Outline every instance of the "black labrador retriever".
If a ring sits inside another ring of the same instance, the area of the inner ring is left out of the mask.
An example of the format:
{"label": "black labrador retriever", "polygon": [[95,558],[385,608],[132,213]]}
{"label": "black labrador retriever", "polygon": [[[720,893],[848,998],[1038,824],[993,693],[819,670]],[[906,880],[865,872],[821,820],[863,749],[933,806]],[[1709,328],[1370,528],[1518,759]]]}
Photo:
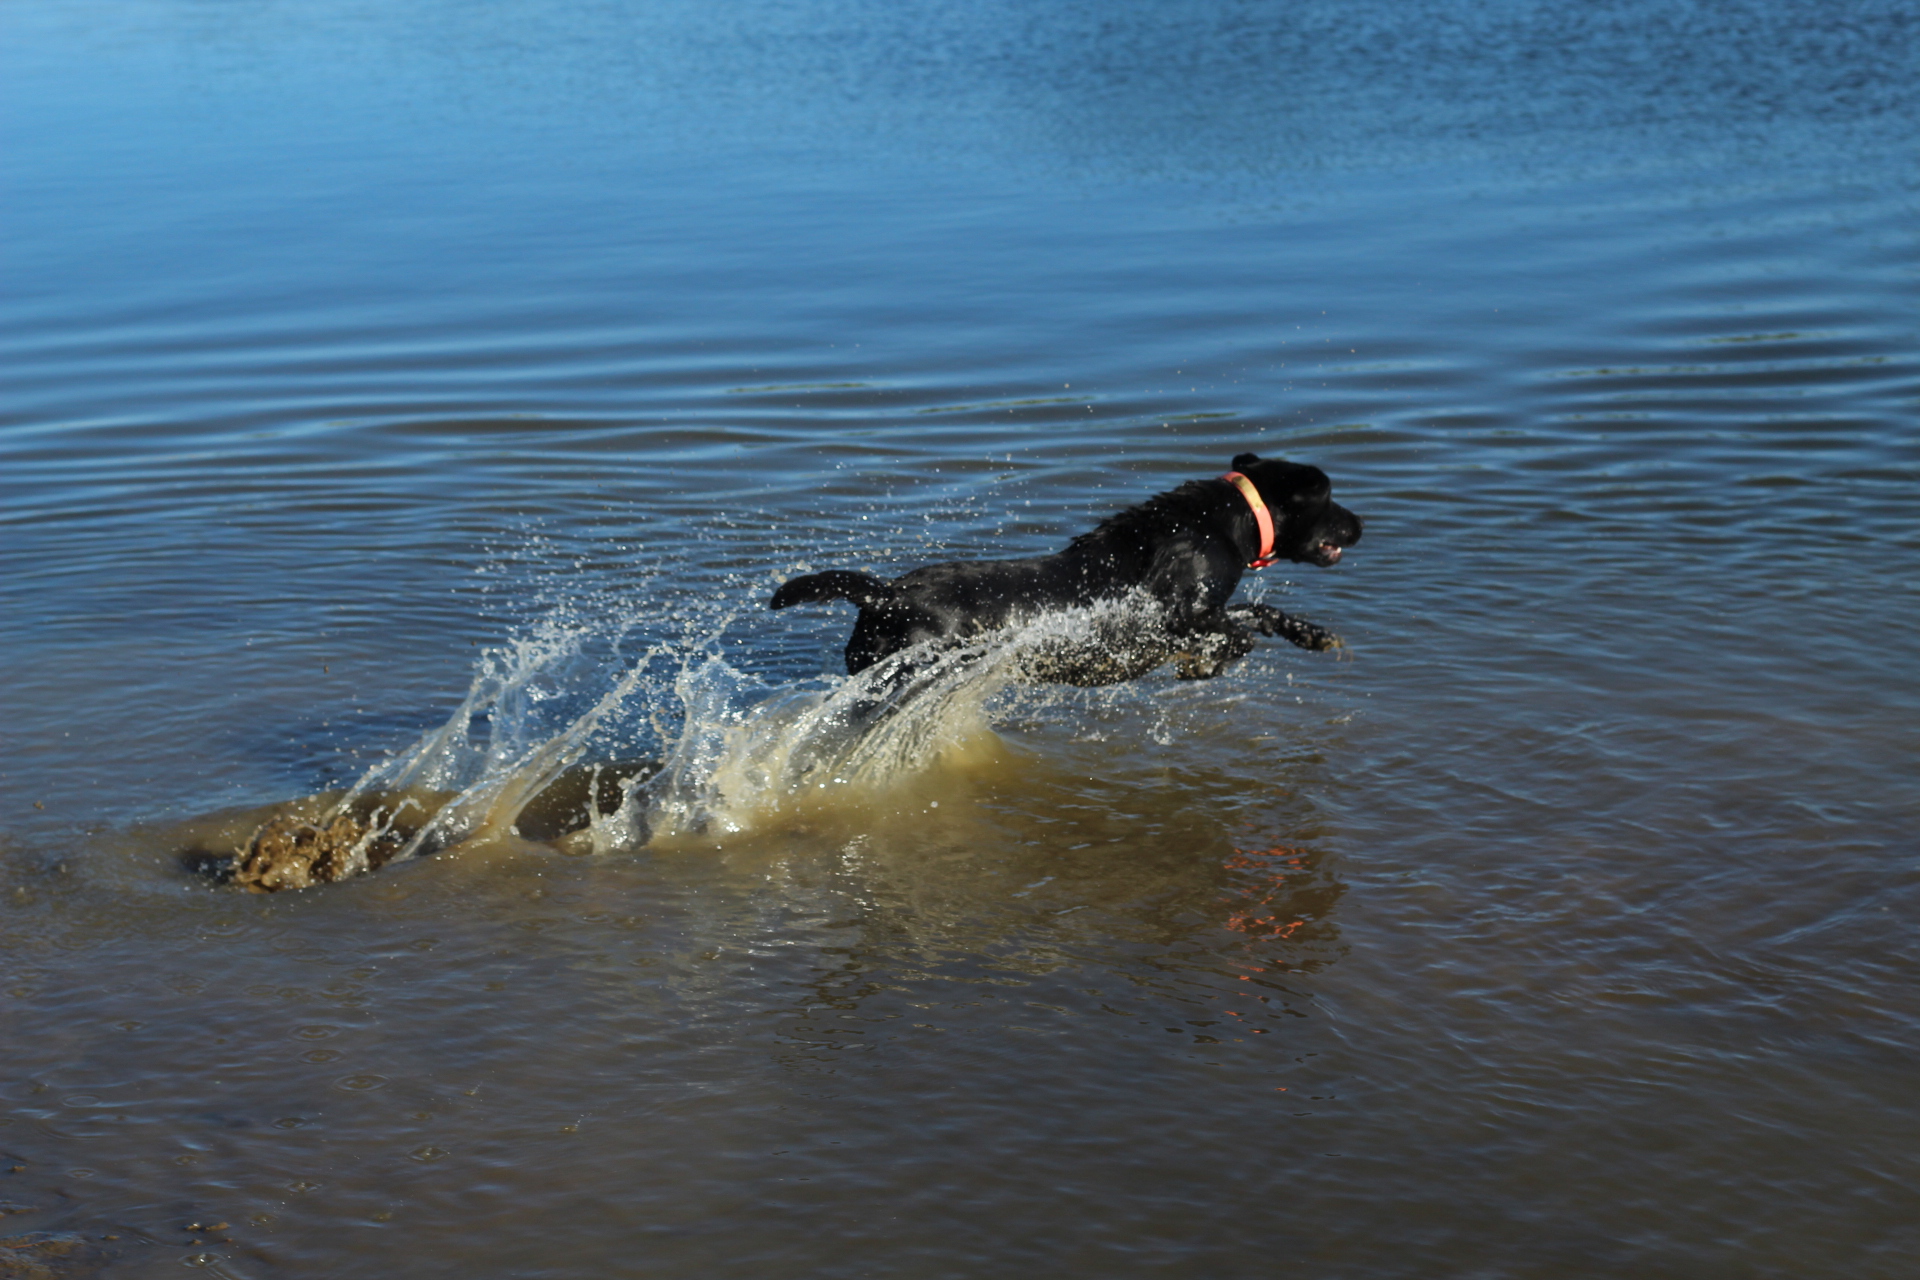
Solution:
{"label": "black labrador retriever", "polygon": [[919,568],[889,582],[862,573],[836,570],[791,579],[773,593],[772,609],[844,598],[861,609],[845,653],[848,672],[854,675],[905,649],[930,642],[960,642],[1068,609],[1092,609],[1073,634],[1041,637],[1022,657],[1022,673],[1033,680],[1089,686],[1132,680],[1171,660],[1182,678],[1207,678],[1252,650],[1255,631],[1315,651],[1340,647],[1334,634],[1262,603],[1228,603],[1246,568],[1263,568],[1281,559],[1330,567],[1362,536],[1362,520],[1331,500],[1329,479],[1318,467],[1244,453],[1220,479],[1193,480],[1106,519],[1057,554],[1020,560],[943,563]]}

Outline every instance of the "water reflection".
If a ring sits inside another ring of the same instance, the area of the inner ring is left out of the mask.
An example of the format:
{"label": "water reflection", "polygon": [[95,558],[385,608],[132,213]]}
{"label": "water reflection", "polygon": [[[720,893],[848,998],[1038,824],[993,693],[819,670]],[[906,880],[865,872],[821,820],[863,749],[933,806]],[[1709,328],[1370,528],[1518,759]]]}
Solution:
{"label": "water reflection", "polygon": [[[823,953],[847,973],[975,967],[1034,975],[1082,965],[1247,975],[1313,971],[1338,955],[1335,909],[1344,889],[1332,870],[1309,792],[1320,782],[1318,754],[1302,751],[1256,782],[1242,773],[1108,757],[1069,742],[1016,745],[992,733],[974,737],[965,755],[944,758],[887,786],[772,813],[745,832],[688,831],[636,848],[595,854],[586,831],[586,800],[597,783],[602,814],[622,802],[617,764],[578,764],[521,811],[511,833],[489,828],[425,852],[412,877],[452,877],[481,898],[518,891],[527,876],[576,881],[593,897],[625,894],[636,866],[670,882],[722,891],[724,906],[684,921],[695,950],[739,927],[738,913],[772,913],[764,933],[815,930]],[[136,866],[178,860],[187,875],[216,871],[268,821],[290,814],[315,816],[348,794],[336,794],[133,830],[126,857]],[[240,936],[244,918],[227,914],[200,926],[208,936]],[[419,791],[411,801],[430,810],[452,794]],[[396,798],[373,793],[358,803],[385,808]],[[413,878],[402,896],[422,892]]]}
{"label": "water reflection", "polygon": [[[1171,1020],[1184,1028],[1182,1044],[1219,1043],[1217,1023],[1296,1015],[1307,1003],[1289,976],[1313,973],[1341,956],[1337,907],[1345,891],[1305,790],[1317,782],[1318,763],[1304,761],[1250,795],[1246,776],[1192,768],[1144,771],[1137,761],[1091,777],[1082,762],[1009,750],[993,761],[923,776],[888,809],[782,830],[768,840],[713,851],[715,882],[700,896],[717,918],[684,924],[683,961],[733,948],[776,1004],[798,1001],[776,1024],[790,1064],[824,1066],[844,1051],[869,1049],[940,1028],[1045,1018],[1147,1017],[1157,1037]],[[1007,1001],[1005,1016],[983,1011],[982,1001]],[[724,885],[720,907],[706,894]]]}

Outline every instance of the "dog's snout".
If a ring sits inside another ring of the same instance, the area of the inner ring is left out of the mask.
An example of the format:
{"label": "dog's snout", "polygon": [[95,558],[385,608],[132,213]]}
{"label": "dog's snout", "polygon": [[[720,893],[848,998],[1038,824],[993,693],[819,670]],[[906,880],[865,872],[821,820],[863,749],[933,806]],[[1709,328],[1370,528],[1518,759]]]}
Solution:
{"label": "dog's snout", "polygon": [[1364,522],[1356,513],[1336,503],[1329,503],[1319,527],[1322,534],[1321,541],[1333,546],[1348,547],[1358,542],[1363,534]]}

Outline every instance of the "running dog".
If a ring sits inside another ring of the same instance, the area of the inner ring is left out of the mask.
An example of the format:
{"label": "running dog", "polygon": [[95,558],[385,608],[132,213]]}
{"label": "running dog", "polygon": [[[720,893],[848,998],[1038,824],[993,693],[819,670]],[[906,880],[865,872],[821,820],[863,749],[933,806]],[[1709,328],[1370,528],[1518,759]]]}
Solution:
{"label": "running dog", "polygon": [[833,570],[787,580],[771,597],[771,608],[846,599],[861,610],[844,654],[851,675],[916,645],[961,643],[1062,610],[1092,609],[1084,634],[1042,642],[1022,659],[1023,674],[1034,680],[1088,687],[1135,679],[1172,660],[1181,678],[1209,678],[1252,650],[1255,634],[1281,637],[1302,648],[1321,651],[1342,647],[1334,634],[1262,603],[1228,603],[1244,572],[1284,560],[1330,567],[1362,537],[1362,519],[1331,500],[1330,480],[1318,467],[1243,453],[1219,479],[1193,480],[1110,517],[1054,555],[1015,560],[942,563],[915,569],[889,582],[853,571]]}

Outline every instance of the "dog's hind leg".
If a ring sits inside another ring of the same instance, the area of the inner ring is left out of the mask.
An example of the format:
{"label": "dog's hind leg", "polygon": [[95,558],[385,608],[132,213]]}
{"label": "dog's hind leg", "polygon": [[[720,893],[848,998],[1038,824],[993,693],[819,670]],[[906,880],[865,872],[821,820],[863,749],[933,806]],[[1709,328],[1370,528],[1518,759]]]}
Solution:
{"label": "dog's hind leg", "polygon": [[1314,624],[1292,617],[1269,605],[1251,602],[1242,602],[1228,607],[1226,612],[1229,617],[1263,635],[1284,638],[1296,646],[1313,651],[1326,651],[1344,648],[1344,644],[1337,635]]}

